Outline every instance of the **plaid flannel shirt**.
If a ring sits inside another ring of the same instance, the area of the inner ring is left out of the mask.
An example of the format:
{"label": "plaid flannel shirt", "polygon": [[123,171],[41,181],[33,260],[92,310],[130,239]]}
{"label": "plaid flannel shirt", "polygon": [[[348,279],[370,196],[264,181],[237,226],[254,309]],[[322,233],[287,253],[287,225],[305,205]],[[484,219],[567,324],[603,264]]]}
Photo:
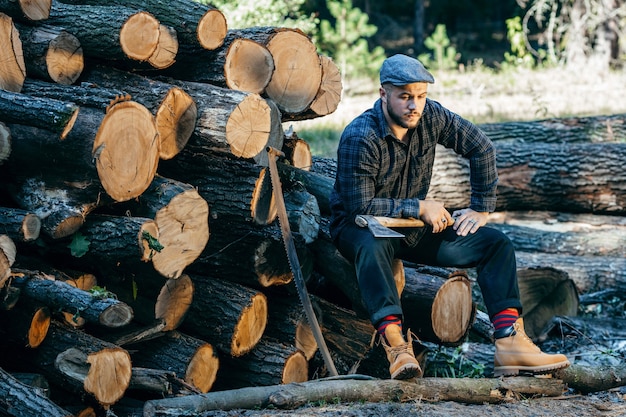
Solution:
{"label": "plaid flannel shirt", "polygon": [[[442,106],[438,102],[428,99],[418,126],[412,131],[409,143],[405,144],[393,136],[388,126],[382,110],[382,102],[379,98],[372,108],[361,114],[346,127],[339,142],[337,153],[337,169],[335,185],[330,197],[331,215],[330,233],[334,238],[347,222],[354,222],[355,215],[362,214],[393,217],[419,217],[419,200],[424,200],[429,190],[437,143],[451,149],[469,160],[471,189],[470,208],[482,212],[491,212],[495,210],[497,177],[495,150],[491,141],[478,127]],[[408,245],[416,244],[426,228],[404,230]]]}

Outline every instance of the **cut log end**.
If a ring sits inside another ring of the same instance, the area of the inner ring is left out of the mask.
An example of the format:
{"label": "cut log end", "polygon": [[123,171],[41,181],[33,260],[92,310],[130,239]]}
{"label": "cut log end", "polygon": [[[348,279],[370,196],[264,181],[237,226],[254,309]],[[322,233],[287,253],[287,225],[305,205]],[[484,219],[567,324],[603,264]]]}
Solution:
{"label": "cut log end", "polygon": [[51,80],[57,83],[65,85],[71,85],[79,78],[84,68],[84,62],[83,51],[79,41],[75,36],[65,31],[61,31],[58,36],[51,40],[45,57],[46,67]]}
{"label": "cut log end", "polygon": [[198,389],[200,392],[205,393],[211,389],[216,379],[217,372],[219,368],[219,360],[213,348],[210,344],[206,344],[200,347],[190,362],[186,370],[185,381]]}
{"label": "cut log end", "polygon": [[303,352],[304,356],[308,360],[312,359],[314,355],[318,348],[317,343],[310,327],[307,323],[301,320],[298,323],[296,327],[295,338],[295,344],[296,348]]}
{"label": "cut log end", "polygon": [[93,153],[99,177],[103,187],[109,196],[118,202],[130,200],[142,194],[148,187],[154,178],[159,158],[159,142],[155,119],[147,108],[133,101],[125,101],[116,104],[108,110],[97,132],[93,147]]}
{"label": "cut log end", "polygon": [[260,94],[264,92],[272,77],[274,70],[274,61],[272,56],[268,49],[259,43],[249,39],[242,39],[233,40],[228,50],[224,66],[224,70],[227,86],[232,89]]}
{"label": "cut log end", "polygon": [[271,110],[268,104],[258,94],[250,94],[239,103],[236,110],[232,112],[226,124],[226,137],[230,147],[231,153],[235,156],[243,158],[253,158],[265,149],[268,142],[271,130]]}
{"label": "cut log end", "polygon": [[253,191],[251,201],[251,216],[256,224],[265,225],[269,224],[274,221],[277,216],[277,211],[275,203],[274,203],[270,177],[268,170],[264,167],[260,172]]}
{"label": "cut log end", "polygon": [[67,121],[65,126],[61,132],[60,133],[60,139],[63,140],[65,139],[72,129],[75,123],[79,113],[80,109],[81,108],[77,107],[75,109]]}
{"label": "cut log end", "polygon": [[333,113],[337,108],[340,102],[343,87],[341,74],[336,64],[328,57],[320,55],[320,60],[322,68],[322,80],[320,88],[309,109],[319,116],[324,116]]}
{"label": "cut log end", "polygon": [[48,19],[50,12],[51,8],[52,0],[40,0],[36,1],[28,0],[19,0],[19,4],[24,16],[30,20],[34,21],[38,21]]}
{"label": "cut log end", "polygon": [[194,288],[191,278],[188,275],[184,274],[177,279],[168,279],[158,295],[155,307],[155,318],[163,320],[165,324],[163,331],[168,331],[175,330],[183,320],[193,300]]}
{"label": "cut log end", "polygon": [[208,50],[214,50],[221,46],[224,42],[225,37],[227,33],[227,22],[223,13],[215,8],[207,11],[199,21],[197,28],[197,37],[199,42],[202,47]]}
{"label": "cut log end", "polygon": [[186,145],[194,130],[197,117],[197,106],[191,97],[180,88],[174,86],[167,94],[157,110],[155,117],[160,140],[160,158],[165,160],[170,159],[177,155]]}
{"label": "cut log end", "polygon": [[243,310],[234,331],[231,343],[231,355],[235,357],[241,356],[250,351],[260,340],[267,324],[268,311],[267,300],[266,296],[261,293],[257,293],[251,300],[250,305]]}
{"label": "cut log end", "polygon": [[100,324],[107,327],[112,328],[122,327],[130,323],[133,318],[134,313],[131,307],[124,303],[117,303],[108,308],[103,311],[99,317]]}
{"label": "cut log end", "polygon": [[131,59],[139,61],[147,61],[152,57],[156,50],[159,42],[160,32],[160,24],[158,20],[149,13],[143,11],[134,14],[126,21],[120,31],[120,44],[125,54]]}
{"label": "cut log end", "polygon": [[25,215],[22,223],[21,232],[22,237],[24,242],[28,242],[36,240],[39,237],[41,229],[41,220],[37,215],[28,213],[30,214]]}
{"label": "cut log end", "polygon": [[0,61],[2,64],[0,67],[0,88],[12,92],[20,92],[26,77],[26,68],[23,54],[22,43],[19,36],[19,32],[14,25],[12,18],[0,12],[0,44],[4,46],[0,50]]}
{"label": "cut log end", "polygon": [[276,102],[281,111],[285,113],[298,113],[307,109],[319,91],[322,78],[322,69],[319,56],[313,43],[304,33],[298,30],[282,30],[272,37],[266,46],[274,58],[275,70],[271,80],[266,89],[267,95]]}
{"label": "cut log end", "polygon": [[101,405],[105,406],[109,406],[115,403],[122,397],[129,385],[132,371],[130,356],[127,351],[120,348],[107,348],[100,351],[88,355],[87,362],[91,365],[88,374],[84,381],[84,387],[86,391],[92,393]]}
{"label": "cut log end", "polygon": [[186,267],[198,258],[207,244],[209,237],[209,205],[199,194],[197,190],[192,189],[175,196],[168,205],[158,211],[155,218],[159,232],[159,241],[164,249],[154,254],[152,260],[154,267],[159,273],[168,278],[178,278]]}
{"label": "cut log end", "polygon": [[440,288],[433,302],[431,315],[433,330],[442,343],[454,343],[459,341],[465,334],[470,325],[473,314],[473,303],[470,282],[465,276],[454,276],[445,282]]}
{"label": "cut log end", "polygon": [[38,309],[34,314],[28,334],[28,347],[33,348],[37,348],[43,341],[47,335],[51,320],[50,312],[47,307],[43,307]]}
{"label": "cut log end", "polygon": [[159,231],[156,222],[152,220],[148,220],[142,224],[141,229],[137,237],[138,239],[138,243],[141,253],[141,260],[144,262],[149,262],[152,258],[161,248],[159,241]]}
{"label": "cut log end", "polygon": [[297,351],[289,357],[285,362],[282,378],[282,383],[284,384],[304,382],[308,380],[308,362],[302,351]]}
{"label": "cut log end", "polygon": [[307,171],[309,171],[312,165],[312,154],[309,146],[307,142],[301,139],[297,139],[295,140],[291,140],[285,141],[283,148],[286,158],[292,166]]}
{"label": "cut log end", "polygon": [[178,52],[179,45],[176,32],[173,28],[163,25],[159,25],[159,33],[160,31],[159,41],[155,50],[148,60],[148,62],[154,69],[164,69],[169,67],[175,63],[175,59]]}

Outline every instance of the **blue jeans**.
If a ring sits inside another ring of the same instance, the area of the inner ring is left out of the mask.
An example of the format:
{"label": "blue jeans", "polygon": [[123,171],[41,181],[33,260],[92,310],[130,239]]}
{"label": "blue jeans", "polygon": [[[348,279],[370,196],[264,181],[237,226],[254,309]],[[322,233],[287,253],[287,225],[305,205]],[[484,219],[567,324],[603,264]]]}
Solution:
{"label": "blue jeans", "polygon": [[335,240],[335,244],[342,255],[354,264],[363,303],[370,317],[371,322],[375,325],[388,315],[402,315],[402,308],[393,277],[392,266],[393,259],[398,258],[416,263],[435,266],[465,268],[475,267],[477,271],[477,281],[481,290],[487,311],[490,317],[507,308],[516,308],[522,311],[517,280],[515,255],[513,246],[508,237],[498,230],[482,226],[476,233],[459,237],[451,226],[437,235],[428,230],[416,246],[409,247],[399,238],[374,238],[367,228],[362,228],[355,225],[345,225]]}

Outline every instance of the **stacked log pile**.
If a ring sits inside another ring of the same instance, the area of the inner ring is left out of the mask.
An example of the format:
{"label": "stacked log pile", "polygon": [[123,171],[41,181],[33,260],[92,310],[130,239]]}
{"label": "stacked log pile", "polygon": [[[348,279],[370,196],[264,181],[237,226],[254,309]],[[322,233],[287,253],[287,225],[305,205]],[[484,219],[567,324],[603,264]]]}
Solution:
{"label": "stacked log pile", "polygon": [[[373,330],[362,308],[352,266],[337,252],[328,235],[328,195],[333,183],[334,160],[311,157],[309,146],[283,124],[332,114],[341,98],[341,75],[332,60],[318,54],[310,39],[299,30],[273,27],[228,30],[225,16],[214,7],[185,0],[144,0],[122,1],[83,0],[14,2],[0,0],[0,176],[0,286],[3,315],[0,389],[8,408],[32,415],[92,415],[143,406],[143,401],[167,397],[193,398],[207,392],[305,381],[327,375],[297,297],[277,221],[268,169],[268,145],[285,152],[279,164],[290,225],[322,329],[340,374],[359,372],[386,379],[387,369],[379,348],[370,344]],[[496,137],[514,126],[484,126],[498,144],[502,188],[493,227],[501,227],[521,250],[520,271],[535,330],[556,314],[576,314],[579,293],[623,285],[624,239],[626,205],[623,172],[617,168],[625,153],[621,132],[622,116],[600,122],[595,135],[612,138],[585,143],[589,129],[564,143],[525,143]],[[490,338],[488,321],[480,313],[472,273],[396,262],[394,271],[410,328],[425,342],[458,347],[473,332],[484,341]],[[442,150],[435,171],[433,197],[444,199],[450,209],[466,206],[468,166]],[[561,217],[569,223],[598,225],[577,231],[530,230],[514,221],[561,223]],[[42,374],[50,383],[49,395],[14,378],[18,372]],[[562,136],[563,127],[584,124],[580,119],[563,124],[521,125],[519,129],[541,130],[546,137]],[[144,415],[157,407],[163,415],[182,415],[179,401],[175,408],[151,403]],[[535,218],[521,219],[513,212],[533,211]],[[524,140],[540,134],[522,130]]]}

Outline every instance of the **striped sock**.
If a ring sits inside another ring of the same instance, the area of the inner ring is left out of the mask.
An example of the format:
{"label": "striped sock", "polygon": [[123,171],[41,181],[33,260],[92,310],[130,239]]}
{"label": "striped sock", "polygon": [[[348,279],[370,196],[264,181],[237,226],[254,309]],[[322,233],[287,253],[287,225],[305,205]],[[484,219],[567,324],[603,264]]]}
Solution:
{"label": "striped sock", "polygon": [[492,321],[495,331],[502,329],[507,328],[511,326],[516,322],[519,317],[519,313],[517,309],[513,308],[508,308],[498,313],[493,317]]}
{"label": "striped sock", "polygon": [[401,329],[402,331],[402,324],[401,317],[396,315],[391,315],[384,317],[378,324],[377,329],[377,333],[383,337],[384,339],[385,335],[385,331],[387,327],[388,326],[392,324],[398,325]]}

